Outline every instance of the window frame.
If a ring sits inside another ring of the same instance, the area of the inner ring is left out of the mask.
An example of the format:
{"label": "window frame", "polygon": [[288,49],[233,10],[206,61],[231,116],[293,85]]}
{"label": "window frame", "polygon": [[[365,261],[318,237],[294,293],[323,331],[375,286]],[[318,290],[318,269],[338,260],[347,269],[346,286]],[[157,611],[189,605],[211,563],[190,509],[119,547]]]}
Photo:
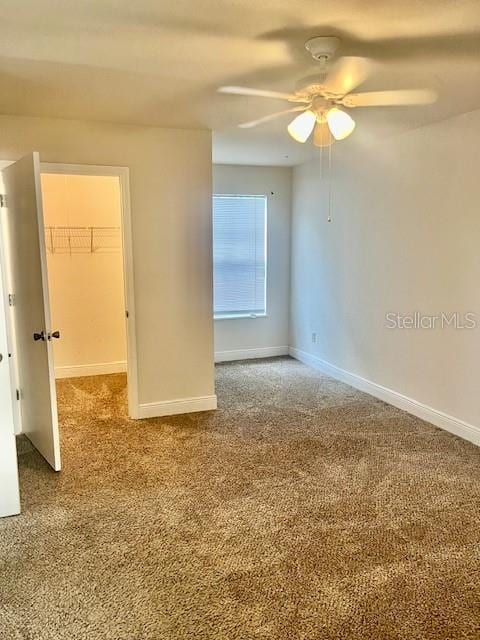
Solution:
{"label": "window frame", "polygon": [[267,296],[268,290],[267,284],[268,272],[268,220],[269,198],[268,194],[264,193],[224,193],[214,192],[212,195],[212,248],[213,286],[214,288],[215,268],[213,261],[214,237],[213,227],[214,223],[213,204],[214,197],[227,198],[263,198],[265,203],[264,218],[264,247],[265,265],[264,288],[264,313],[246,313],[246,312],[215,314],[214,299],[213,297],[213,317],[214,321],[242,319],[253,319],[264,318],[268,316],[268,300]]}

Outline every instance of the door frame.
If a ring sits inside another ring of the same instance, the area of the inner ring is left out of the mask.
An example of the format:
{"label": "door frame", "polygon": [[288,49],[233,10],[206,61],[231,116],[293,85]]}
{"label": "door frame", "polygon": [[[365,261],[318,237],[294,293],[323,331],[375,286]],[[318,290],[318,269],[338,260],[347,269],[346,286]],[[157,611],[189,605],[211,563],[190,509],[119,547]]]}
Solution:
{"label": "door frame", "polygon": [[133,250],[130,197],[129,168],[122,166],[76,164],[41,162],[40,167],[41,174],[47,173],[51,174],[97,176],[118,176],[120,191],[122,230],[122,246],[123,272],[126,321],[127,351],[127,376],[128,410],[129,416],[135,419],[139,418],[137,353],[136,342],[136,322],[134,289]]}

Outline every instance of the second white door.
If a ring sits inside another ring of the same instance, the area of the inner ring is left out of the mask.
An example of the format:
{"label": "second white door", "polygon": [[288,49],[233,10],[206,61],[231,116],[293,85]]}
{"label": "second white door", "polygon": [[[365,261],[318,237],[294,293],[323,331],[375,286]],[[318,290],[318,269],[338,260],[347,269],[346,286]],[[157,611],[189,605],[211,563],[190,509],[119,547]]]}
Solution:
{"label": "second white door", "polygon": [[56,472],[61,469],[59,436],[52,342],[59,334],[51,325],[40,175],[40,165],[38,153],[32,153],[2,170],[7,210],[7,233],[10,291],[13,295],[13,318],[15,342],[15,356],[18,370],[22,431]]}

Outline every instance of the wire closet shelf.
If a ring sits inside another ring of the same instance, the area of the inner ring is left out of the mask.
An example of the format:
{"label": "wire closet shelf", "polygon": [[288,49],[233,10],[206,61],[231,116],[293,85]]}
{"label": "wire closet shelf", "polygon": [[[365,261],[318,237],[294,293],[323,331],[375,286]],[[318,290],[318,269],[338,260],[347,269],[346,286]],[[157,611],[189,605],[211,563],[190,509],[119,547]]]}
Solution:
{"label": "wire closet shelf", "polygon": [[45,239],[47,251],[52,254],[60,254],[101,253],[118,252],[121,248],[121,240],[120,227],[102,227],[98,226],[84,227],[47,226],[45,229]]}

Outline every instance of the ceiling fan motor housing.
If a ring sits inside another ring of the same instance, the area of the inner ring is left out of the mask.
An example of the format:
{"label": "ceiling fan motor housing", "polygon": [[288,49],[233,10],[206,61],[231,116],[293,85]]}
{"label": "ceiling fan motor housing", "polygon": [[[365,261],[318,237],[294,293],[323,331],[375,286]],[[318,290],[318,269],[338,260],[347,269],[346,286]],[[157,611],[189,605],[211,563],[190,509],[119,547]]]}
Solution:
{"label": "ceiling fan motor housing", "polygon": [[321,74],[310,75],[301,79],[296,83],[295,90],[295,96],[304,97],[310,99],[322,93],[324,88],[324,84],[326,73],[319,73]]}

